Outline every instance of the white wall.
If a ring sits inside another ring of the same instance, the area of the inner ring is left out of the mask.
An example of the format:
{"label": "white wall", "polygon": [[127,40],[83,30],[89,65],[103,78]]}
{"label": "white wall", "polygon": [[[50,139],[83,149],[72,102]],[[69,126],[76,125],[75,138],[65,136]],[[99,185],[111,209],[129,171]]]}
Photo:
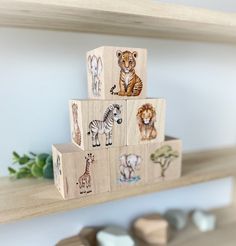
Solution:
{"label": "white wall", "polygon": [[157,2],[169,3],[178,4],[182,4],[195,7],[206,8],[217,11],[235,12],[236,10],[236,5],[235,0],[223,0],[225,1],[219,0],[153,0]]}
{"label": "white wall", "polygon": [[[235,109],[236,73],[235,67],[236,61],[236,46],[229,45],[165,40],[76,33],[0,28],[0,103],[1,120],[0,135],[0,174],[7,175],[6,169],[10,162],[12,149],[22,153],[30,150],[35,152],[49,151],[52,143],[58,143],[69,142],[68,99],[73,98],[86,98],[85,52],[100,45],[112,45],[148,48],[148,96],[165,97],[167,101],[167,133],[183,138],[185,151],[225,146],[236,144],[236,113]],[[230,199],[231,180],[227,179],[221,181],[155,194],[97,206],[74,211],[7,225],[0,226],[1,245],[8,246],[16,245],[20,246],[37,245],[51,246],[59,239],[77,232],[80,227],[87,224],[116,223],[126,224],[136,215],[150,211],[162,211],[169,207],[182,207],[190,210],[194,206],[208,208],[226,205]]]}

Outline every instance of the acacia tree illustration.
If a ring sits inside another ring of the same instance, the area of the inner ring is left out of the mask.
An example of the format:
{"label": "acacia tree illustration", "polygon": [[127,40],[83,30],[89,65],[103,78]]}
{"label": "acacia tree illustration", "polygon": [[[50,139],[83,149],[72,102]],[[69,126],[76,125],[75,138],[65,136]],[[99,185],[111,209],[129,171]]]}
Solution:
{"label": "acacia tree illustration", "polygon": [[165,178],[165,174],[170,165],[172,164],[175,159],[179,157],[179,153],[178,152],[173,150],[171,146],[167,145],[165,145],[158,149],[153,153],[150,155],[150,159],[151,159],[153,163],[159,164],[161,168],[161,176],[159,176],[163,179]]}

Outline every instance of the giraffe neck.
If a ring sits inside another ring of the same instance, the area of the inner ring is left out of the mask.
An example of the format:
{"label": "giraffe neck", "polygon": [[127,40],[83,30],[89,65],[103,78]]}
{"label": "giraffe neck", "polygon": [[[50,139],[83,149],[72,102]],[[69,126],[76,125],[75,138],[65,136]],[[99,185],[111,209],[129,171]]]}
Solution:
{"label": "giraffe neck", "polygon": [[88,175],[90,174],[89,167],[90,169],[90,164],[87,159],[86,163],[85,174],[89,174]]}
{"label": "giraffe neck", "polygon": [[77,125],[78,121],[76,117],[75,116],[73,121],[75,122],[73,123]]}

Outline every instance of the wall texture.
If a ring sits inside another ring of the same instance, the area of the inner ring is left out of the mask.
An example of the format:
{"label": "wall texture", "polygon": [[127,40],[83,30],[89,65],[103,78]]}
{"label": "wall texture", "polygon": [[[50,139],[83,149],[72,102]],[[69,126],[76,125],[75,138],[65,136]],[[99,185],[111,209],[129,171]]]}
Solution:
{"label": "wall texture", "polygon": [[[0,174],[6,176],[12,150],[16,150],[21,153],[29,151],[49,151],[52,143],[61,143],[70,141],[69,133],[68,100],[72,98],[87,98],[86,79],[85,52],[96,47],[103,45],[142,47],[148,48],[148,95],[155,97],[165,97],[167,101],[167,133],[183,139],[185,151],[226,146],[236,144],[236,113],[235,109],[236,73],[235,67],[236,61],[236,46],[230,45],[138,38],[75,33],[0,28],[0,110],[1,114],[0,133]],[[231,182],[230,179],[165,192],[87,208],[81,210],[0,226],[1,245],[9,246],[16,245],[20,246],[37,245],[50,246],[63,237],[76,233],[81,226],[89,224],[116,223],[126,225],[136,215],[150,211],[162,211],[169,207],[181,207],[189,209],[197,206],[207,208],[224,205],[229,202]]]}

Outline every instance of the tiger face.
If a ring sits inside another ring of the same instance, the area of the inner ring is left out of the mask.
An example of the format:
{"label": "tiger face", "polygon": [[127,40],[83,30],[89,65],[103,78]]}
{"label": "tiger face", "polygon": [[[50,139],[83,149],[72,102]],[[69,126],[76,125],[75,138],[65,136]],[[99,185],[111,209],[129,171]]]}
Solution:
{"label": "tiger face", "polygon": [[116,53],[118,58],[118,63],[121,69],[122,70],[126,73],[128,73],[132,70],[133,70],[136,65],[136,61],[137,55],[138,55],[136,51],[132,52],[128,51],[121,52],[123,51],[118,50]]}

